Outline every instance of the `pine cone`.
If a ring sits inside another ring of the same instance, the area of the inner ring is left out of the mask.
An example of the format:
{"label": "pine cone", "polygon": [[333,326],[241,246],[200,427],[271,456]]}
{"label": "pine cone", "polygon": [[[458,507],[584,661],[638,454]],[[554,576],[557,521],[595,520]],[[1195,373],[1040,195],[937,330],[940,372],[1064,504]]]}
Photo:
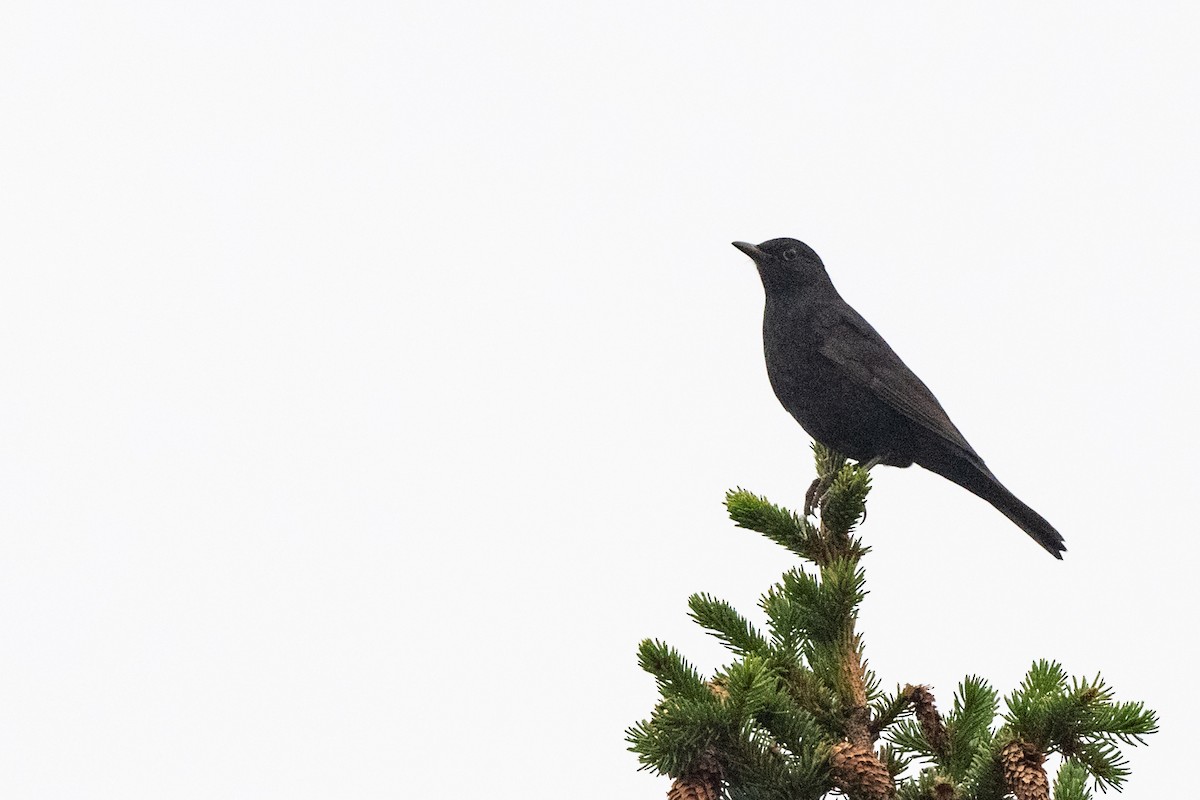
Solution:
{"label": "pine cone", "polygon": [[1020,740],[1015,740],[1001,749],[999,756],[1006,784],[1017,800],[1049,800],[1050,796],[1049,784],[1043,764],[1045,757],[1036,747]]}
{"label": "pine cone", "polygon": [[719,800],[722,788],[722,771],[720,762],[714,750],[710,747],[697,761],[686,774],[676,779],[668,792],[668,800]]}
{"label": "pine cone", "polygon": [[890,774],[886,768],[870,749],[847,742],[840,742],[832,748],[830,755],[831,774],[835,785],[854,800],[890,800],[895,794],[895,786]]}
{"label": "pine cone", "polygon": [[910,686],[905,687],[910,699],[913,703],[916,717],[924,736],[936,753],[945,756],[947,744],[947,732],[942,719],[936,708],[934,698],[927,686]]}
{"label": "pine cone", "polygon": [[668,793],[668,800],[717,800],[720,796],[720,790],[702,780],[689,778],[679,778],[674,781]]}

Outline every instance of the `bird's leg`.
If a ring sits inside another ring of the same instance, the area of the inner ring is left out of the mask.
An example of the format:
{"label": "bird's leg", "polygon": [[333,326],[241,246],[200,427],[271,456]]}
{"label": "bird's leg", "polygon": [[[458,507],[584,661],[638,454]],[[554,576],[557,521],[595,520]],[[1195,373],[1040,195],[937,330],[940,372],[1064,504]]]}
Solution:
{"label": "bird's leg", "polygon": [[[872,469],[882,463],[887,456],[885,453],[881,455],[877,455],[866,462],[859,465],[859,467],[869,472]],[[867,518],[867,510],[864,505],[862,519],[862,523],[865,523]]]}
{"label": "bird's leg", "polygon": [[818,492],[821,490],[822,478],[818,477],[813,480],[806,493],[804,509],[804,517],[812,516],[814,508],[817,503]]}
{"label": "bird's leg", "polygon": [[834,476],[828,476],[824,478],[818,478],[814,480],[809,489],[806,498],[806,516],[812,514],[813,509],[816,508],[823,510],[834,481]]}
{"label": "bird's leg", "polygon": [[[823,508],[833,481],[832,477],[825,479],[819,477],[814,479],[806,493],[804,512],[806,517],[812,515],[815,508]],[[858,465],[862,469],[868,471],[882,463],[888,457],[887,453],[876,456],[865,462]],[[864,509],[863,521],[866,518]]]}
{"label": "bird's leg", "polygon": [[865,463],[859,465],[863,470],[869,471],[883,462],[887,455],[877,455]]}

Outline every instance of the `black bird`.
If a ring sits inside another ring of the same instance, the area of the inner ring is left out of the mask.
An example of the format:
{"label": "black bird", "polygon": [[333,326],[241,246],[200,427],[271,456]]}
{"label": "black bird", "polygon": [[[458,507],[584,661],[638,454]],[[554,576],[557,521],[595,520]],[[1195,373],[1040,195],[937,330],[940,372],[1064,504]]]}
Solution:
{"label": "black bird", "polygon": [[754,260],[765,289],[764,346],[768,376],[778,399],[809,435],[826,447],[861,462],[904,467],[917,464],[956,483],[993,505],[1058,560],[1066,547],[1062,536],[1042,517],[1003,486],[955,426],[930,390],[902,361],[870,324],[843,300],[832,283],[819,256],[802,241],[779,237],[756,246],[741,241],[732,244]]}

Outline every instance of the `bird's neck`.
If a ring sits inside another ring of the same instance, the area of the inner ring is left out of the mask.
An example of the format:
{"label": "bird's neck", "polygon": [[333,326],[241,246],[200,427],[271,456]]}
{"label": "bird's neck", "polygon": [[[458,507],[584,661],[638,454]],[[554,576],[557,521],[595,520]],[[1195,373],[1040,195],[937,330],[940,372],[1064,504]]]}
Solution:
{"label": "bird's neck", "polygon": [[828,277],[823,275],[799,283],[792,281],[784,285],[765,285],[767,308],[790,309],[812,305],[844,302]]}

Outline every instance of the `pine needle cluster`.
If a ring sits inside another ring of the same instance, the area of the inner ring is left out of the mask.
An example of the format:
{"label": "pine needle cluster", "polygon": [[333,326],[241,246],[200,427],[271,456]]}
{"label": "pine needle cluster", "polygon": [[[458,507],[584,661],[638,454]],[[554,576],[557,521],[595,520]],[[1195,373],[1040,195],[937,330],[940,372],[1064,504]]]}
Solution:
{"label": "pine needle cluster", "polygon": [[[627,730],[628,741],[645,769],[673,778],[668,800],[818,800],[836,792],[853,800],[1040,800],[1089,800],[1094,789],[1121,788],[1130,773],[1120,745],[1140,744],[1157,729],[1156,715],[1140,703],[1120,702],[1102,678],[1072,679],[1057,662],[1036,661],[1019,687],[1002,700],[985,680],[970,675],[959,684],[948,713],[943,717],[928,686],[908,685],[886,692],[867,663],[856,617],[866,593],[862,559],[869,551],[854,532],[866,514],[870,472],[819,446],[814,446],[818,475],[808,496],[819,514],[797,514],[740,488],[727,493],[725,506],[736,526],[759,532],[809,563],[786,572],[759,600],[767,625],[761,631],[728,602],[703,592],[689,598],[690,616],[733,653],[735,660],[706,678],[669,644],[647,639],[639,647],[639,664],[656,679],[661,697],[650,717]],[[1050,757],[1061,763],[1052,782],[1045,764]]]}

